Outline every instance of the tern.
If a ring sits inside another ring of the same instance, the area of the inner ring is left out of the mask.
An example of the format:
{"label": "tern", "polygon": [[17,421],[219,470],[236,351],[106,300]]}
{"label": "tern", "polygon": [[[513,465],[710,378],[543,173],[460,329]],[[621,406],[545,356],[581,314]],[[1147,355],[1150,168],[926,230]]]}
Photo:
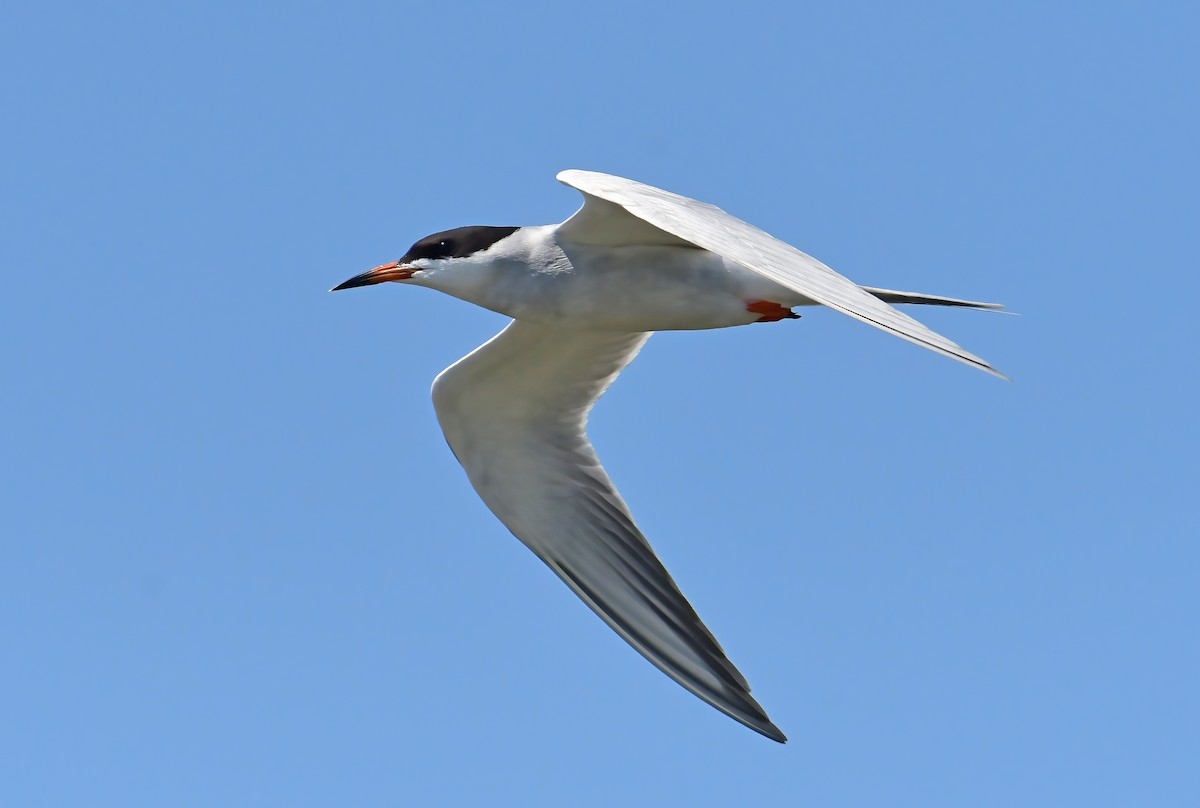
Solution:
{"label": "tern", "polygon": [[353,277],[332,291],[387,282],[428,287],[513,318],[499,334],[437,375],[431,396],[445,438],[479,496],[498,519],[625,641],[677,683],[733,719],[780,743],[787,739],[750,694],[750,688],[662,565],[600,462],[585,432],[591,408],[655,331],[721,328],[796,318],[793,307],[823,305],[996,376],[1006,378],[987,363],[889,305],[899,302],[1000,310],[997,304],[860,286],[806,254],[714,206],[627,179],[592,171],[566,170],[556,178],[583,193],[584,206],[560,225],[514,227],[468,226],[420,238],[401,258]]}

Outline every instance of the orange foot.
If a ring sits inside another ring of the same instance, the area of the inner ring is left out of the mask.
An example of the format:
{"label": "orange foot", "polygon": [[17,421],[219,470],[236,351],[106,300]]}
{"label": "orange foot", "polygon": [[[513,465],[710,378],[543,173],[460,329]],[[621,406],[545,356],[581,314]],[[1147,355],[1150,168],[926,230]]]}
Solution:
{"label": "orange foot", "polygon": [[800,315],[794,313],[788,308],[773,302],[762,300],[748,302],[745,309],[749,312],[761,315],[756,322],[774,322],[786,319],[799,319]]}

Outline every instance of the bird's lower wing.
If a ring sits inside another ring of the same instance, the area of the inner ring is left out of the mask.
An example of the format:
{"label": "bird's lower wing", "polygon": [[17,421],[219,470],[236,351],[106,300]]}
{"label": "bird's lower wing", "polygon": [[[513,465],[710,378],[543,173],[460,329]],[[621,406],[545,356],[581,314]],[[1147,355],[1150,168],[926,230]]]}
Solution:
{"label": "bird's lower wing", "polygon": [[627,179],[596,172],[569,170],[558,173],[558,180],[584,193],[584,207],[557,229],[560,240],[590,245],[689,243],[719,255],[821,303],[902,338],[1006,379],[985,361],[884,302],[809,255],[714,206]]}
{"label": "bird's lower wing", "polygon": [[435,408],[446,438],[479,495],[498,518],[614,630],[657,667],[699,697],[744,724],[777,741],[787,740],[749,693],[748,685],[685,599],[638,528],[594,452],[585,432],[589,409],[650,335],[571,331],[514,321],[497,336],[438,376],[433,389]]}

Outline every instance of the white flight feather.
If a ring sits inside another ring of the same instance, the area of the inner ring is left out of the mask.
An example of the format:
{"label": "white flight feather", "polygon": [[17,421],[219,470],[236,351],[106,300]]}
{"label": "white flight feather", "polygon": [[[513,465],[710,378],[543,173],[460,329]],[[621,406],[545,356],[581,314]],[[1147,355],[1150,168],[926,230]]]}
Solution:
{"label": "white flight feather", "polygon": [[583,331],[514,320],[500,334],[440,374],[432,387],[435,409],[448,442],[481,498],[502,522],[612,628],[646,658],[685,688],[740,722],[776,740],[787,740],[749,693],[749,687],[681,593],[639,530],[597,457],[585,433],[590,407],[641,348],[650,334]]}
{"label": "white flight feather", "polygon": [[914,343],[1007,380],[1006,376],[978,357],[891,306],[807,254],[712,205],[617,176],[582,170],[561,171],[556,179],[584,193],[584,206],[556,230],[559,240],[588,245],[672,244],[689,243],[721,256],[827,306]]}

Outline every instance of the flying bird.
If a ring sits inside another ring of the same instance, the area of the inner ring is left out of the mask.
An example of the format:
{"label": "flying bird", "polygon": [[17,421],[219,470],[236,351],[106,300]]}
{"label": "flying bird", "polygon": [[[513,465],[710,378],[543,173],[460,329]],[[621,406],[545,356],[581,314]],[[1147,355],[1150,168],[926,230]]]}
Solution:
{"label": "flying bird", "polygon": [[1001,378],[1006,378],[984,361],[889,305],[896,302],[999,310],[998,304],[860,286],[810,256],[714,206],[627,179],[592,171],[566,170],[556,179],[583,192],[584,206],[562,224],[518,227],[469,226],[420,238],[402,257],[344,281],[333,290],[392,282],[428,287],[513,318],[500,333],[438,375],[432,387],[433,404],[448,444],[480,497],[502,523],[566,583],[599,617],[656,667],[710,705],[774,741],[787,741],[750,693],[747,681],[727,657],[656,556],[600,462],[585,432],[590,409],[655,331],[721,328],[796,318],[793,307],[822,305]]}

